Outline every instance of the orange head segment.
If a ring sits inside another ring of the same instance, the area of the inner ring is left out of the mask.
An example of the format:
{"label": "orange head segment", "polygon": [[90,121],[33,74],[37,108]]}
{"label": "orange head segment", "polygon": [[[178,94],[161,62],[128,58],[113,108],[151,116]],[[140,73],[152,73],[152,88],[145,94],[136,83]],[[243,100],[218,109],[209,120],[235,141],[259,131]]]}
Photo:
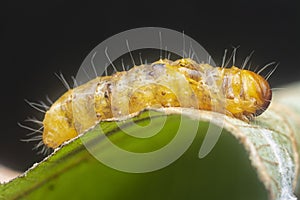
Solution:
{"label": "orange head segment", "polygon": [[268,107],[271,101],[272,97],[272,91],[269,84],[266,79],[261,76],[260,75],[248,70],[242,70],[241,72],[241,76],[243,88],[243,91],[247,91],[248,92],[244,92],[244,97],[245,99],[249,99],[253,98],[256,100],[255,102],[256,112],[254,113],[256,117],[257,116],[263,113]]}

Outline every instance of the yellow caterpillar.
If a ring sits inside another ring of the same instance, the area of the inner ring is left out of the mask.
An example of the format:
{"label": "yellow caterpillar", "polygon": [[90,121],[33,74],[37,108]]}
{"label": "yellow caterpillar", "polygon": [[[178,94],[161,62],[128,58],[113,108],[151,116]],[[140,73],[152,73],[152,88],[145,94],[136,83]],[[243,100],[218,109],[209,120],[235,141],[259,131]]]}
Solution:
{"label": "yellow caterpillar", "polygon": [[166,59],[160,60],[151,64],[136,66],[128,71],[117,72],[111,76],[98,77],[80,86],[69,90],[56,101],[46,113],[43,122],[43,142],[47,147],[56,148],[64,142],[75,137],[100,121],[104,119],[115,117],[120,117],[152,107],[190,107],[202,110],[210,110],[222,113],[246,121],[250,120],[255,116],[259,115],[265,111],[270,103],[272,97],[272,93],[269,85],[265,78],[251,71],[238,68],[234,66],[230,68],[214,67],[208,64],[200,64],[188,58],[185,58],[174,61]]}

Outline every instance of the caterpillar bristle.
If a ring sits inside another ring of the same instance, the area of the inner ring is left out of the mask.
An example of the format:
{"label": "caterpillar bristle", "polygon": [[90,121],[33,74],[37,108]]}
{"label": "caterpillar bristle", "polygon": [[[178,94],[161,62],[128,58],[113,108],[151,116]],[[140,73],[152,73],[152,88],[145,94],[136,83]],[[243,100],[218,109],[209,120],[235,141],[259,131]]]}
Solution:
{"label": "caterpillar bristle", "polygon": [[43,141],[41,141],[35,145],[32,149],[32,150],[37,151],[37,154],[40,155],[46,155],[44,156],[51,154],[49,153],[53,152],[53,149],[51,149],[44,145]]}
{"label": "caterpillar bristle", "polygon": [[[74,76],[71,76],[71,78],[73,81],[73,83],[74,87],[78,87],[79,85],[77,81]],[[51,106],[53,104],[52,102]]]}
{"label": "caterpillar bristle", "polygon": [[[38,144],[35,144],[33,150],[36,150],[42,147],[42,148],[46,148],[48,147],[43,147],[41,146],[45,146],[43,142],[43,122],[34,117],[26,117],[28,118],[24,120],[24,122],[33,123],[32,126],[26,125],[22,123],[18,122],[18,126],[24,129],[31,131],[25,135],[29,138],[26,138],[20,139],[20,141],[25,142],[33,142]],[[31,102],[25,99],[26,104],[27,103],[33,108],[41,112],[45,113],[49,108],[49,107],[45,102],[41,101],[39,103],[33,102]],[[47,95],[46,98],[49,103],[49,104],[53,104],[53,103]],[[44,155],[45,150],[41,150],[41,153],[42,151]],[[38,128],[34,128],[37,127],[38,125]],[[41,110],[44,109],[46,110]]]}
{"label": "caterpillar bristle", "polygon": [[94,72],[95,77],[99,77],[98,76],[95,65],[94,64],[94,59],[97,53],[98,52],[94,52],[94,54],[92,56],[91,61],[91,65]]}
{"label": "caterpillar bristle", "polygon": [[[195,56],[197,62],[200,63],[200,62],[199,58],[196,53],[194,53],[194,57]],[[191,42],[190,45],[190,46],[193,52],[195,52],[194,48],[193,47]],[[168,59],[169,61],[170,59],[170,55],[171,55],[169,52]]]}
{"label": "caterpillar bristle", "polygon": [[[253,72],[257,73],[257,71],[259,67],[258,64],[253,71]],[[248,64],[251,65],[251,62]]]}
{"label": "caterpillar bristle", "polygon": [[46,95],[46,99],[51,106],[53,103],[53,101],[48,97],[50,96]]}
{"label": "caterpillar bristle", "polygon": [[232,60],[233,66],[235,63],[236,50],[240,47],[239,46],[237,47],[233,47],[233,51],[232,51],[230,56],[227,60],[224,67],[226,68]]}
{"label": "caterpillar bristle", "polygon": [[[160,61],[162,58],[162,35],[160,30],[159,33],[159,38],[160,52]],[[142,60],[141,57],[141,52],[140,55],[140,61]],[[141,63],[142,63],[143,62],[141,62]]]}
{"label": "caterpillar bristle", "polygon": [[277,64],[265,77],[266,80],[268,80],[272,74],[273,74],[279,65],[281,63],[277,63]]}
{"label": "caterpillar bristle", "polygon": [[34,117],[30,118],[29,116],[28,118],[24,120],[27,122],[31,122],[39,125],[43,125],[42,121],[39,120]]}
{"label": "caterpillar bristle", "polygon": [[167,49],[167,46],[165,46],[165,58],[168,58],[168,55],[169,53]]}
{"label": "caterpillar bristle", "polygon": [[223,69],[225,64],[227,53],[227,51],[229,50],[225,49],[224,52],[221,66]]}
{"label": "caterpillar bristle", "polygon": [[47,105],[46,104],[46,103],[42,101],[40,101],[40,106],[44,108],[46,110],[47,110],[51,107]]}
{"label": "caterpillar bristle", "polygon": [[182,34],[183,45],[182,43],[183,48],[182,53],[183,53],[182,56],[183,59],[187,57],[187,55],[185,49],[185,34],[183,29]]}
{"label": "caterpillar bristle", "polygon": [[234,47],[233,60],[233,67],[235,64],[236,56],[236,52],[237,50],[240,46],[236,46],[238,47]]}
{"label": "caterpillar bristle", "polygon": [[285,88],[271,88],[272,91],[283,90],[287,89]]}
{"label": "caterpillar bristle", "polygon": [[[47,155],[52,152],[52,149],[44,145],[43,140],[42,129],[43,131],[43,126],[38,129],[34,129],[25,125],[18,123],[18,125],[22,128],[29,130],[33,130],[34,131],[26,135],[31,138],[21,139],[20,140],[20,141],[25,142],[37,142],[32,149],[32,150],[37,151],[37,154],[40,154]],[[27,121],[34,122],[35,124],[36,120],[33,120],[29,119],[25,121]],[[38,135],[33,135],[36,134]]]}
{"label": "caterpillar bristle", "polygon": [[21,141],[26,142],[41,141],[42,143],[42,135],[36,135],[36,136],[26,139],[21,139]]}
{"label": "caterpillar bristle", "polygon": [[44,146],[42,139],[41,141],[36,144],[32,149],[32,150],[36,150],[43,146]]}
{"label": "caterpillar bristle", "polygon": [[[253,54],[254,54],[254,49],[245,59],[242,65],[241,69],[245,69],[245,68],[247,64],[250,60]],[[249,68],[251,65],[249,62],[248,71],[249,69]]]}
{"label": "caterpillar bristle", "polygon": [[[121,62],[121,63],[123,71],[126,71],[124,64],[124,61],[122,57]],[[106,76],[107,76],[107,75],[106,74]]]}
{"label": "caterpillar bristle", "polygon": [[43,105],[33,102],[31,102],[26,99],[23,100],[28,104],[30,105],[28,106],[30,106],[36,110],[40,112],[44,113],[47,111],[42,109],[43,107],[44,109]]}
{"label": "caterpillar bristle", "polygon": [[[38,147],[42,149],[36,153],[38,154],[43,155],[48,155],[54,151],[54,150],[44,145],[43,144],[42,146]],[[35,149],[36,150],[39,148]]]}
{"label": "caterpillar bristle", "polygon": [[114,72],[118,72],[117,68],[116,67],[111,60],[108,54],[108,47],[106,47],[105,50],[105,54],[107,58],[112,66],[114,70]]}
{"label": "caterpillar bristle", "polygon": [[42,127],[38,129],[35,129],[31,127],[24,125],[18,122],[18,124],[17,122],[18,126],[21,126],[19,127],[32,131],[34,131],[29,134],[31,135],[37,133],[42,133],[41,129]]}
{"label": "caterpillar bristle", "polygon": [[105,76],[108,76],[108,70],[107,67],[108,69],[108,64],[106,62],[105,67]]}
{"label": "caterpillar bristle", "polygon": [[82,68],[83,71],[85,75],[88,79],[89,80],[91,80],[91,78],[85,69],[86,68]]}
{"label": "caterpillar bristle", "polygon": [[264,70],[270,66],[273,66],[271,65],[275,64],[275,62],[272,62],[267,64],[258,71],[257,74],[259,74],[264,71]]}
{"label": "caterpillar bristle", "polygon": [[211,62],[211,56],[209,54],[208,59],[208,61],[207,61],[210,66]]}
{"label": "caterpillar bristle", "polygon": [[192,59],[192,53],[194,52],[191,51],[191,47],[189,47],[188,56],[188,58]]}
{"label": "caterpillar bristle", "polygon": [[30,137],[35,134],[42,134],[43,127],[41,127],[35,131],[31,132],[26,135],[27,136],[29,137],[30,135]]}
{"label": "caterpillar bristle", "polygon": [[62,73],[63,72],[59,72],[59,74],[55,73],[54,72],[55,75],[62,83],[67,90],[70,90],[71,88],[69,84],[64,77]]}
{"label": "caterpillar bristle", "polygon": [[136,66],[133,56],[130,49],[128,40],[126,38],[126,45],[131,58],[133,65]]}
{"label": "caterpillar bristle", "polygon": [[139,53],[140,65],[143,65],[142,56],[141,57],[141,52]]}

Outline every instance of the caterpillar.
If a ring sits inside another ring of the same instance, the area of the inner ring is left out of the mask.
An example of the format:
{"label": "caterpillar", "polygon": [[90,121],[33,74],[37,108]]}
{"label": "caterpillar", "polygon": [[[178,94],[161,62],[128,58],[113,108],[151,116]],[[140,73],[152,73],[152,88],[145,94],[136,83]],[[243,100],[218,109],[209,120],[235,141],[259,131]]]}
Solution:
{"label": "caterpillar", "polygon": [[66,141],[73,138],[82,133],[100,121],[114,117],[122,117],[135,112],[141,111],[146,108],[177,107],[186,107],[223,113],[229,116],[246,121],[252,120],[256,116],[262,114],[268,107],[272,98],[272,92],[266,79],[260,75],[249,70],[243,69],[233,66],[231,68],[219,67],[214,67],[205,63],[199,63],[189,58],[182,58],[175,61],[166,59],[162,59],[150,64],[143,64],[134,67],[127,71],[117,72],[110,76],[97,77],[84,84],[69,90],[58,99],[47,111],[42,122],[43,126],[42,140],[45,145],[50,148],[56,148]]}

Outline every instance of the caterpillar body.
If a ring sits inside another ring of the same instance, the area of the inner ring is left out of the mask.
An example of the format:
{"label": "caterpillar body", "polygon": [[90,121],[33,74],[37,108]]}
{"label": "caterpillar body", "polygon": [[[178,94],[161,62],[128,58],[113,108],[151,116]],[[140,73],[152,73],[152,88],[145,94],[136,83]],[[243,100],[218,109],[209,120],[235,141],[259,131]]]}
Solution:
{"label": "caterpillar body", "polygon": [[269,85],[265,78],[251,71],[238,68],[234,66],[230,68],[214,67],[208,64],[200,64],[189,58],[184,58],[174,61],[166,59],[161,59],[151,64],[144,64],[139,66],[135,66],[131,69],[127,71],[117,72],[111,76],[97,77],[84,84],[69,90],[56,101],[46,113],[43,122],[43,142],[47,147],[56,148],[64,142],[75,137],[102,120],[114,117],[121,117],[147,108],[174,107],[190,107],[202,110],[209,110],[222,113],[246,121],[250,120],[254,117],[259,115],[265,111],[270,103],[272,97],[272,93]]}

